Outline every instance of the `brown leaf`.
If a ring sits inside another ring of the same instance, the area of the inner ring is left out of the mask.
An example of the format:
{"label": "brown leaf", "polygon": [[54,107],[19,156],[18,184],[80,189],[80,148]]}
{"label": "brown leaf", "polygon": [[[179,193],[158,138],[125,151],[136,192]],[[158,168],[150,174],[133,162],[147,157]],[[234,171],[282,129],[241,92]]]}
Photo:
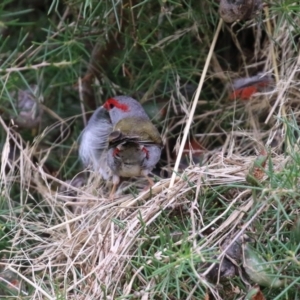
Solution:
{"label": "brown leaf", "polygon": [[210,300],[209,294],[206,292],[205,296],[203,300]]}
{"label": "brown leaf", "polygon": [[251,300],[266,300],[266,299],[261,291],[259,286],[255,286],[255,288],[257,291],[257,293],[251,297]]}

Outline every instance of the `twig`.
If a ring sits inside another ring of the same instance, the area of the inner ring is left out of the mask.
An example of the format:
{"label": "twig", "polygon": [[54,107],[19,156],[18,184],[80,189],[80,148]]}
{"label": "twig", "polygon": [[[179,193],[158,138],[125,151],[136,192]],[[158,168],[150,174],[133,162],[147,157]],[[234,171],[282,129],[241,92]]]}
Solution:
{"label": "twig", "polygon": [[70,65],[74,64],[74,62],[68,61],[64,61],[60,62],[54,63],[43,62],[39,64],[26,66],[22,67],[1,68],[0,67],[0,72],[10,73],[15,72],[30,70],[34,69],[35,70],[36,70],[43,67],[51,66],[58,67]]}
{"label": "twig", "polygon": [[87,124],[87,120],[85,111],[84,102],[84,98],[83,89],[82,80],[79,76],[78,81],[78,86],[80,102],[80,106],[82,111],[82,115],[84,126],[88,125]]}
{"label": "twig", "polygon": [[[271,52],[272,62],[274,70],[274,72],[276,83],[280,82],[279,81],[279,75],[277,61],[273,43],[271,43]],[[270,22],[269,11],[268,6],[265,6],[264,9],[267,21],[266,22],[267,27],[267,31],[269,35],[271,41],[272,34],[272,31]]]}
{"label": "twig", "polygon": [[[276,57],[274,49],[274,46],[271,40],[272,34],[271,26],[269,16],[269,10],[267,6],[266,5],[264,9],[267,21],[266,23],[267,25],[267,31],[270,38],[270,43],[272,63],[274,70],[276,84],[278,84],[279,80],[278,65],[277,67]],[[278,95],[277,99],[270,112],[265,122],[267,124],[269,121],[274,112],[280,101],[284,98]]]}

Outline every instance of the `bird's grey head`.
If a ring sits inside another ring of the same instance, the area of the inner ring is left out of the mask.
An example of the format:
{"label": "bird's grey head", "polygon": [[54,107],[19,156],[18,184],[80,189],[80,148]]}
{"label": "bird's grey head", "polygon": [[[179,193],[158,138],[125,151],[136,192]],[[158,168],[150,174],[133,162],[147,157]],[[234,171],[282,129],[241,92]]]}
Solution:
{"label": "bird's grey head", "polygon": [[148,120],[149,118],[148,116],[139,102],[132,98],[128,96],[117,96],[106,100],[106,101],[103,106],[109,113],[111,120],[112,124],[114,125],[120,121],[121,119],[129,117],[139,117],[144,118]]}

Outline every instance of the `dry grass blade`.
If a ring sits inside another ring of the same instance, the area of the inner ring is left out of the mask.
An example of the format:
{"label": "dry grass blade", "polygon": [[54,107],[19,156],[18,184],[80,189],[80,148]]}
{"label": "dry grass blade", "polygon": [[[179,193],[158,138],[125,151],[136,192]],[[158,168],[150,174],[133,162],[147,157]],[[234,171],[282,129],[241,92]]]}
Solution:
{"label": "dry grass blade", "polygon": [[193,120],[196,108],[202,88],[206,75],[209,66],[213,53],[218,36],[222,26],[222,19],[220,19],[213,39],[211,45],[203,70],[197,90],[194,98],[193,101],[191,109],[189,113],[189,117],[185,127],[183,136],[181,142],[176,161],[171,179],[169,188],[173,187],[180,162],[185,144],[187,140],[187,137],[189,133],[192,121]]}

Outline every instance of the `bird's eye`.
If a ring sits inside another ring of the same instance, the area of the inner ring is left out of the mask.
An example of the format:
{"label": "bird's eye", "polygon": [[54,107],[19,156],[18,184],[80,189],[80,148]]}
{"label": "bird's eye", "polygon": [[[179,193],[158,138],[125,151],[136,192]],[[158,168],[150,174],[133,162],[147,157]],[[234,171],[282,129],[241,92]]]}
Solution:
{"label": "bird's eye", "polygon": [[110,103],[109,106],[110,109],[113,109],[115,107],[114,104]]}

